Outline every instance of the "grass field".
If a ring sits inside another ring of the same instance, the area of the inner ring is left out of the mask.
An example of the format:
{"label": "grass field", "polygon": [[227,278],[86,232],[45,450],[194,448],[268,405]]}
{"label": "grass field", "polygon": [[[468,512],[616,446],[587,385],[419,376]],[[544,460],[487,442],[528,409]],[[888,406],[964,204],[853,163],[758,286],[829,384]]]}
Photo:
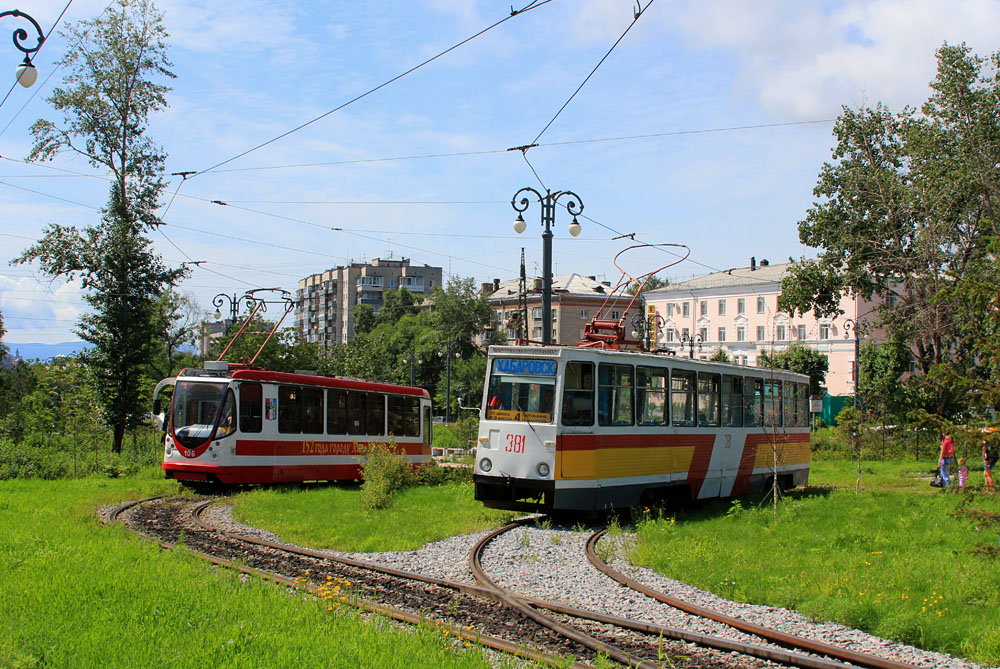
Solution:
{"label": "grass field", "polygon": [[378,618],[368,622],[349,612],[327,612],[325,607],[288,590],[252,578],[243,584],[236,573],[212,567],[183,551],[165,552],[121,526],[101,526],[93,513],[97,507],[157,494],[180,495],[178,484],[164,481],[159,470],[150,470],[135,479],[17,480],[0,482],[0,607],[3,623],[0,632],[0,667],[300,667],[304,666],[411,667],[415,664],[440,667],[489,667],[486,656],[476,648],[460,650],[431,630],[400,629]]}
{"label": "grass field", "polygon": [[856,464],[844,461],[815,463],[810,478],[813,489],[793,492],[780,505],[777,515],[759,498],[715,503],[679,512],[673,517],[639,522],[633,561],[727,598],[794,609],[814,618],[834,621],[928,649],[952,653],[985,664],[1000,664],[1000,551],[1000,500],[997,496],[940,494],[926,484],[930,464],[863,462],[863,493],[855,495]]}
{"label": "grass field", "polygon": [[287,541],[313,547],[355,552],[373,552],[415,550],[429,542],[502,525],[517,514],[487,509],[473,499],[472,483],[451,483],[446,485],[410,487],[396,494],[392,507],[381,510],[365,511],[360,508],[359,492],[356,486],[327,486],[315,488],[256,489],[237,496],[233,499],[234,517],[242,523],[271,530]]}

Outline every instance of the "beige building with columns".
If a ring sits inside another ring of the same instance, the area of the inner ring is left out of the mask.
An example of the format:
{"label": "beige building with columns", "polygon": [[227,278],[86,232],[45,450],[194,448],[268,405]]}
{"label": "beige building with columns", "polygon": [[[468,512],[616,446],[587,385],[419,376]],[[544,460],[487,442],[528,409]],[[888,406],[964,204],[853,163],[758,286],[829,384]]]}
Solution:
{"label": "beige building with columns", "polygon": [[[782,279],[792,264],[770,264],[764,259],[758,266],[752,258],[750,266],[713,273],[646,293],[646,302],[662,319],[662,326],[657,333],[657,347],[677,350],[677,355],[707,358],[720,346],[737,364],[756,365],[760,349],[781,351],[797,340],[829,357],[829,368],[825,385],[831,395],[850,395],[854,393],[855,336],[854,323],[873,321],[878,302],[865,302],[849,296],[842,297],[840,305],[844,315],[828,318],[816,318],[812,312],[794,317],[777,309]],[[862,327],[862,337],[880,338],[883,332]]]}

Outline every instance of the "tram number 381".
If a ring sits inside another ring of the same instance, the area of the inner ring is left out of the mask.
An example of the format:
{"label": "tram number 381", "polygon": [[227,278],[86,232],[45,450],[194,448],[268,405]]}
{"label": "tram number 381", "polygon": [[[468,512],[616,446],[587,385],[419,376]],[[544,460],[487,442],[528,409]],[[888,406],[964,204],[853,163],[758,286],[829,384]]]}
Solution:
{"label": "tram number 381", "polygon": [[524,435],[506,434],[508,443],[505,449],[505,452],[512,453],[523,453],[525,448],[526,436]]}

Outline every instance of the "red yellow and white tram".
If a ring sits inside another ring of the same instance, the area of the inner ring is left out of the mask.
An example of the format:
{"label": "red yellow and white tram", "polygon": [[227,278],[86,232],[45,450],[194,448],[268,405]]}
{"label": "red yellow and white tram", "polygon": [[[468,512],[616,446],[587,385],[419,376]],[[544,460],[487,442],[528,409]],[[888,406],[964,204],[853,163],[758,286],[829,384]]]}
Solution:
{"label": "red yellow and white tram", "polygon": [[173,386],[172,408],[164,418],[165,442],[162,468],[166,476],[185,482],[234,484],[350,480],[360,478],[361,449],[373,442],[386,443],[393,437],[398,452],[405,454],[407,462],[415,465],[431,460],[431,401],[426,389],[303,373],[285,373],[248,369],[220,361],[205,363],[205,369],[187,368],[177,376],[160,382],[154,394],[154,413],[160,412],[155,398],[166,387]]}
{"label": "red yellow and white tram", "polygon": [[675,499],[698,499],[733,496],[770,486],[774,476],[783,489],[807,483],[809,469],[808,376],[784,371],[707,362],[646,353],[579,347],[527,346],[491,346],[475,463],[475,497],[489,507],[509,509],[597,511]]}

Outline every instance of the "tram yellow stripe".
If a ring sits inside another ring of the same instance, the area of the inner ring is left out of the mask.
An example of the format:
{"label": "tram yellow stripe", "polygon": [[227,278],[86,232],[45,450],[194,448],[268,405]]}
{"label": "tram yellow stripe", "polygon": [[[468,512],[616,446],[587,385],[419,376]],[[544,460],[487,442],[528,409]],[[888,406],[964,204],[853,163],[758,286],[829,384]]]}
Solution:
{"label": "tram yellow stripe", "polygon": [[775,443],[773,448],[770,442],[762,443],[757,446],[754,468],[769,467],[774,466],[775,450],[777,451],[778,465],[808,464],[810,460],[810,445],[808,441],[796,442]]}
{"label": "tram yellow stripe", "polygon": [[599,471],[601,478],[612,478],[661,474],[685,473],[689,471],[695,450],[694,446],[673,446],[669,447],[639,448],[615,448],[583,450],[558,451],[556,455],[558,477],[562,479],[581,479],[596,478]]}

